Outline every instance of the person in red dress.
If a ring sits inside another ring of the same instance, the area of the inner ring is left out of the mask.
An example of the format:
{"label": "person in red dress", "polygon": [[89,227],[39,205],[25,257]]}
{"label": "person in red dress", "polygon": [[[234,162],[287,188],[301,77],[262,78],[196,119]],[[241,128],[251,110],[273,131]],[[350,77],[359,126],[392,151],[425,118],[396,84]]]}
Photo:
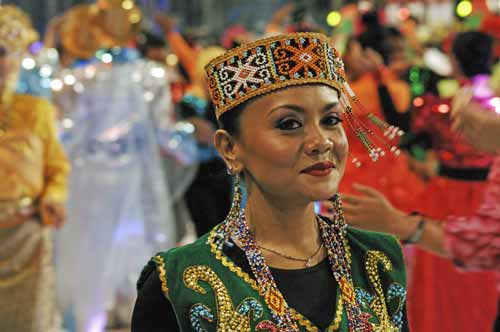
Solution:
{"label": "person in red dress", "polygon": [[[453,129],[457,131],[478,148],[485,151],[489,151],[496,154],[488,176],[487,185],[481,205],[473,215],[467,217],[455,215],[446,217],[444,222],[440,222],[418,215],[409,215],[402,211],[395,208],[380,192],[366,186],[356,187],[366,195],[360,196],[347,195],[343,197],[344,203],[344,210],[351,226],[395,234],[406,242],[410,239],[422,248],[450,259],[461,270],[471,271],[486,270],[493,270],[500,273],[500,116],[496,116],[483,111],[477,111],[483,106],[473,102],[453,111]],[[500,331],[500,316],[498,316],[494,331]]]}
{"label": "person in red dress", "polygon": [[[497,310],[496,276],[492,273],[476,273],[464,274],[458,271],[449,260],[431,254],[423,250],[415,249],[409,291],[409,314],[412,328],[414,332],[463,331],[490,332]],[[432,143],[432,148],[439,161],[438,175],[431,179],[422,197],[414,207],[428,217],[442,221],[450,214],[470,216],[476,212],[484,196],[487,177],[494,158],[491,154],[480,152],[451,130],[450,106],[451,100],[444,100],[431,96],[424,99],[424,105],[416,110],[416,116],[413,122],[413,131],[428,134]],[[487,83],[490,72],[493,46],[493,41],[488,35],[478,32],[466,32],[457,36],[453,44],[452,50],[458,73],[467,86],[473,86],[478,100],[487,90]]]}
{"label": "person in red dress", "polygon": [[[348,42],[346,53],[344,57],[351,88],[355,91],[360,102],[369,111],[380,119],[384,119],[391,124],[404,128],[408,119],[407,112],[410,106],[410,89],[407,83],[400,79],[390,68],[391,64],[400,56],[400,52],[394,39],[394,35],[385,28],[380,27],[377,31],[368,31],[361,34],[357,39],[353,39]],[[374,163],[366,153],[366,149],[360,141],[354,139],[355,132],[349,130],[350,140],[350,152],[354,161],[360,162],[361,167],[356,167],[355,162],[348,165],[345,175],[340,187],[340,193],[353,193],[352,184],[359,183],[372,186],[386,195],[391,202],[397,207],[404,210],[410,209],[413,203],[425,188],[424,182],[414,173],[409,168],[406,155],[402,154],[398,156],[389,152]]]}
{"label": "person in red dress", "polygon": [[[479,151],[452,130],[451,101],[431,96],[425,98],[424,105],[417,110],[412,129],[416,132],[426,132],[432,143],[432,147],[440,163],[439,174],[431,179],[426,190],[420,199],[415,201],[414,208],[427,218],[446,221],[446,225],[438,229],[447,230],[449,238],[463,236],[463,220],[458,227],[455,221],[447,219],[449,215],[458,215],[469,222],[466,228],[477,229],[477,214],[485,198],[488,174],[491,178],[495,173],[490,171],[494,156],[485,152]],[[408,304],[411,330],[415,332],[461,331],[490,332],[496,315],[498,298],[496,284],[496,275],[492,273],[478,272],[465,274],[458,270],[449,259],[436,256],[426,251],[415,248],[409,279],[409,289]],[[488,35],[478,32],[467,32],[457,36],[453,46],[453,54],[466,85],[472,89],[472,101],[493,109],[488,101],[496,96],[488,87],[488,75],[490,71],[493,42]],[[357,225],[363,217],[363,224],[380,231],[388,231],[378,227],[374,219],[386,219],[388,223],[395,218],[389,216],[378,218],[378,208],[374,201],[380,202],[381,193],[365,187],[356,187],[368,196],[360,200],[350,196],[344,197],[349,223]],[[430,250],[445,252],[445,245],[455,256],[457,260],[468,260],[466,252],[474,249],[454,244],[456,240],[443,242],[442,236],[440,242],[431,242]],[[405,239],[412,237],[406,230],[395,232]],[[460,122],[464,129],[471,125],[472,120]],[[391,223],[399,228],[401,223]],[[485,243],[483,239],[475,244]],[[474,111],[481,112],[477,106]],[[370,210],[369,214],[361,213]]]}

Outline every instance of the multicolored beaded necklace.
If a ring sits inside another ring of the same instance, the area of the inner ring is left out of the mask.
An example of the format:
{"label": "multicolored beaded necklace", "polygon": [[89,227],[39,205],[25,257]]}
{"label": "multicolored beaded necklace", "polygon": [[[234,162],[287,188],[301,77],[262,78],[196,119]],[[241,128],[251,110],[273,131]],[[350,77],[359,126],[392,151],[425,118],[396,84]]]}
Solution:
{"label": "multicolored beaded necklace", "polygon": [[[246,222],[244,209],[231,209],[232,212],[220,228],[216,237],[217,245],[221,247],[228,241],[230,237],[242,246],[259,288],[259,292],[265,300],[277,325],[281,332],[300,332],[299,328],[293,319],[291,311],[283,296],[277,286],[266,262]],[[371,315],[361,311],[359,304],[357,303],[351,274],[350,257],[346,235],[346,226],[339,197],[337,195],[332,198],[335,212],[332,224],[318,216],[317,218],[320,228],[321,237],[326,248],[334,277],[339,285],[347,313],[350,332],[373,332],[373,327],[369,322]],[[236,196],[233,202],[238,201]],[[236,191],[236,195],[241,194]]]}

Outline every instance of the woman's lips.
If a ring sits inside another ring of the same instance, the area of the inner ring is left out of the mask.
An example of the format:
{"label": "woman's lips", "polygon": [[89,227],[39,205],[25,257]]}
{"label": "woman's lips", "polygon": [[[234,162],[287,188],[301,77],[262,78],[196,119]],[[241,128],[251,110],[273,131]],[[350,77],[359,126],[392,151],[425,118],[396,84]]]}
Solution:
{"label": "woman's lips", "polygon": [[302,173],[317,177],[324,177],[329,175],[335,167],[335,164],[331,162],[321,162],[313,165],[303,170],[302,169]]}

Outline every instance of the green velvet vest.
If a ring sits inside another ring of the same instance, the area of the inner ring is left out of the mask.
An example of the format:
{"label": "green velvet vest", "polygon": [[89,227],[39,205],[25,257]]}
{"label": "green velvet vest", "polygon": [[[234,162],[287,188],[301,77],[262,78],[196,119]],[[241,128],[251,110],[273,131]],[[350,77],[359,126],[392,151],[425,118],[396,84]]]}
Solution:
{"label": "green velvet vest", "polygon": [[[267,306],[263,297],[259,294],[256,282],[213,245],[214,230],[192,244],[161,253],[153,258],[162,283],[162,291],[173,306],[179,324],[183,332],[191,331],[246,332],[254,331],[263,332],[277,332],[271,313],[271,308]],[[377,233],[348,228],[348,238],[351,255],[352,276],[355,288],[355,295],[363,311],[370,313],[374,331],[386,332],[407,331],[405,307],[406,291],[405,286],[406,282],[403,257],[399,242],[393,237]],[[339,287],[337,293],[331,295],[336,297],[336,311],[332,313],[332,322],[326,331],[334,331],[349,332],[348,323]],[[292,308],[293,315],[301,331],[320,331],[313,323]]]}

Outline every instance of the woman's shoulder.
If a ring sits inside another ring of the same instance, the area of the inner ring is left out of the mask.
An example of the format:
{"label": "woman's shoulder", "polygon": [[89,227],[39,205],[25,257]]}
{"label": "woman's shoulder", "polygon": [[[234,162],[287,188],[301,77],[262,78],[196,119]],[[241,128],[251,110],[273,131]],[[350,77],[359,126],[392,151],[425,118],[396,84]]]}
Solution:
{"label": "woman's shoulder", "polygon": [[175,267],[183,262],[188,262],[192,265],[196,265],[198,261],[200,262],[209,254],[210,250],[209,243],[208,244],[209,237],[209,233],[197,239],[197,240],[192,243],[185,245],[177,247],[164,251],[158,253],[150,259],[156,264],[157,268],[161,265],[167,265],[171,268]]}
{"label": "woman's shoulder", "polygon": [[405,264],[401,245],[399,239],[392,235],[349,227],[347,229],[347,236],[351,253],[353,266],[358,266],[360,272],[370,266],[377,266],[379,262],[383,263],[387,268],[385,273],[387,278],[405,284],[406,280]]}
{"label": "woman's shoulder", "polygon": [[347,227],[347,233],[350,241],[357,245],[370,250],[394,250],[399,252],[402,250],[400,241],[396,236],[388,234],[351,227]]}
{"label": "woman's shoulder", "polygon": [[169,274],[182,270],[182,266],[188,264],[195,265],[203,261],[203,256],[207,254],[210,251],[207,246],[208,234],[201,237],[193,243],[160,252],[153,256],[144,267],[137,282],[137,288],[140,290],[146,281],[151,278],[152,275],[157,275],[162,285],[162,290],[166,293],[167,287],[166,288],[167,270]]}
{"label": "woman's shoulder", "polygon": [[366,256],[368,252],[379,252],[390,258],[393,263],[403,263],[403,259],[401,243],[397,237],[384,233],[377,232],[359,229],[358,228],[348,227],[347,230],[347,234],[351,251],[357,252]]}

